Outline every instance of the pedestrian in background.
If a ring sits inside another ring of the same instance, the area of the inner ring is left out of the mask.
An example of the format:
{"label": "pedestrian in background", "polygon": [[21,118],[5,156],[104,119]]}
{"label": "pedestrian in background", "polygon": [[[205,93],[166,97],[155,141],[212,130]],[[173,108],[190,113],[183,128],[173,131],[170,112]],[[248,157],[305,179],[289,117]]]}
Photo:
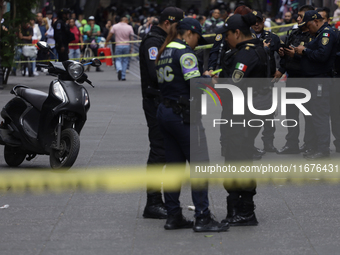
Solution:
{"label": "pedestrian in background", "polygon": [[[69,20],[70,32],[74,34],[75,40],[71,41],[70,44],[76,44],[83,43],[82,37],[79,30],[75,24],[75,20],[72,18]],[[85,46],[81,45],[70,45],[69,48],[69,59],[73,59],[73,58],[79,61],[80,55],[80,48],[84,49],[82,48]]]}
{"label": "pedestrian in background", "polygon": [[47,44],[50,45],[51,49],[54,54],[50,54],[50,58],[53,59],[54,59],[58,58],[58,54],[56,49],[54,37],[54,30],[53,25],[57,20],[55,17],[52,21],[51,25],[47,31],[45,35],[47,39]]}
{"label": "pedestrian in background", "polygon": [[[115,35],[115,39],[116,43],[115,48],[115,55],[126,55],[130,53],[131,49],[130,43],[129,42],[134,34],[132,26],[128,24],[129,21],[127,17],[122,17],[120,22],[117,24],[113,25],[107,38],[105,43],[105,47],[110,40],[113,34]],[[128,63],[128,57],[122,57],[120,56],[116,58],[116,67],[118,74],[118,80],[126,81],[126,71]]]}
{"label": "pedestrian in background", "polygon": [[69,59],[68,56],[68,52],[69,50],[68,45],[73,39],[74,41],[74,36],[70,31],[69,27],[66,23],[66,22],[69,18],[70,9],[62,8],[58,13],[58,20],[53,24],[54,32],[54,38],[56,42],[56,49],[58,53],[59,61],[64,61]]}

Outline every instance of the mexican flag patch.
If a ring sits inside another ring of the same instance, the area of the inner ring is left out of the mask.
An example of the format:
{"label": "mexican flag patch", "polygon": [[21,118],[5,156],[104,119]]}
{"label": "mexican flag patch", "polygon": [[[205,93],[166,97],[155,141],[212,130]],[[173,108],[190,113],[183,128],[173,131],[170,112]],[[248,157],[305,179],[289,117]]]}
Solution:
{"label": "mexican flag patch", "polygon": [[247,66],[242,63],[239,63],[239,61],[236,65],[236,69],[240,70],[244,72],[246,71],[247,67]]}
{"label": "mexican flag patch", "polygon": [[323,33],[323,36],[328,37],[331,35],[328,33]]}

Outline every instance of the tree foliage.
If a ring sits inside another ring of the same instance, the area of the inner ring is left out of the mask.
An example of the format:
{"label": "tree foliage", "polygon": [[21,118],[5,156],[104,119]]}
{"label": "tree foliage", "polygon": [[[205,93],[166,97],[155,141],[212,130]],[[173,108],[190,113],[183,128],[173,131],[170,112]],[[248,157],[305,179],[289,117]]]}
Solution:
{"label": "tree foliage", "polygon": [[[38,0],[8,0],[7,3],[10,3],[10,11],[3,15],[4,21],[3,26],[6,27],[7,31],[1,27],[0,35],[1,39],[0,43],[1,65],[4,75],[3,81],[5,85],[6,84],[10,68],[12,68],[15,49],[15,47],[18,42],[18,33],[20,25],[23,24],[28,23],[31,18],[35,18],[35,14],[32,13],[32,9],[38,5],[40,1]],[[3,8],[2,2],[4,1],[0,1],[0,8]],[[0,11],[2,14],[2,9]]]}

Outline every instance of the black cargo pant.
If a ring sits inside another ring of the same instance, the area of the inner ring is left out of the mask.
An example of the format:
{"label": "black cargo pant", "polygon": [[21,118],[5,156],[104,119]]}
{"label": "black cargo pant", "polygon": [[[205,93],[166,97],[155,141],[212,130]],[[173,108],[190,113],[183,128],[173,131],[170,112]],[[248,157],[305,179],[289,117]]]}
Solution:
{"label": "black cargo pant", "polygon": [[318,152],[329,153],[330,139],[330,93],[331,79],[328,77],[313,77],[307,81],[309,81],[306,87],[311,93],[311,100],[305,104],[306,108],[313,115],[305,117],[306,123],[306,144],[307,148],[312,148],[317,150]]}
{"label": "black cargo pant", "polygon": [[340,77],[336,77],[336,78],[332,80],[332,83],[330,89],[330,111],[331,123],[332,133],[335,139],[334,142],[333,142],[336,148],[336,151],[340,152],[340,85],[338,82],[340,81]]}
{"label": "black cargo pant", "polygon": [[[158,105],[154,98],[143,98],[143,108],[145,115],[147,123],[148,129],[148,134],[150,145],[150,150],[147,162],[147,172],[153,166],[151,165],[159,164],[160,169],[159,170],[161,173],[165,162],[165,156],[164,141],[163,136],[160,130],[158,121],[156,117]],[[150,187],[147,183],[147,193],[150,194],[157,192],[157,193],[161,193],[161,182],[158,187]]]}

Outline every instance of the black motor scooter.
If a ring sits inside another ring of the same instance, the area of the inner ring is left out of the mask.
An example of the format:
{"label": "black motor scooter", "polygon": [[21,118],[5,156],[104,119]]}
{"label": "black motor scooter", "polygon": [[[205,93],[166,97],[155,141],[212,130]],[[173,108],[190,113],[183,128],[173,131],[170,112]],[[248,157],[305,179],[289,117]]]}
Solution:
{"label": "black motor scooter", "polygon": [[[101,62],[97,59],[93,59],[87,63],[81,63],[70,60],[62,62],[51,62],[47,65],[40,65],[41,67],[48,68],[48,73],[58,78],[51,82],[48,95],[44,92],[27,87],[23,85],[17,85],[10,91],[16,97],[9,101],[1,111],[1,115],[4,120],[0,125],[0,144],[5,145],[4,152],[4,157],[7,164],[13,167],[19,166],[23,162],[25,158],[29,161],[37,155],[50,155],[50,166],[55,169],[62,168],[68,169],[73,165],[78,155],[80,147],[79,135],[87,119],[87,113],[90,107],[90,102],[88,92],[81,84],[87,82],[93,87],[92,83],[86,78],[88,77],[84,72],[84,65],[100,66]],[[48,44],[44,42],[38,42],[37,44],[40,49],[52,52]]]}

